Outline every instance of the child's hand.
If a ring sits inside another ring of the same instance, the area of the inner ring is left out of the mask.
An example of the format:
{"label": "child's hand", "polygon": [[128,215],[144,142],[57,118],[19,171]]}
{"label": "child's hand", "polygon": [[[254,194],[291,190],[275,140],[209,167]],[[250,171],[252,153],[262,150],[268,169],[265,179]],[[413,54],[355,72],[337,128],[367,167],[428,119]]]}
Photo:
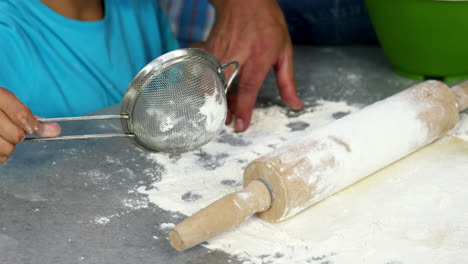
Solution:
{"label": "child's hand", "polygon": [[6,89],[0,87],[0,163],[6,162],[17,144],[23,141],[26,135],[31,134],[36,134],[40,136],[47,137],[55,136],[59,134],[61,129],[59,125],[55,123],[45,124],[40,124],[27,106],[24,105],[16,96]]}

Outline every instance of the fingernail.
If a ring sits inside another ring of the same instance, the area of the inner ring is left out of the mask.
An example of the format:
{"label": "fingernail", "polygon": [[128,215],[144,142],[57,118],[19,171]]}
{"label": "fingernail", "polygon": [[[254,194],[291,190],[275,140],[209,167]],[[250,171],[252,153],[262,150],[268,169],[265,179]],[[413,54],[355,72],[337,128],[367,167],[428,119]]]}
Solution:
{"label": "fingernail", "polygon": [[302,102],[300,101],[298,102],[287,102],[287,105],[292,109],[297,111],[298,110],[302,110],[304,106]]}
{"label": "fingernail", "polygon": [[25,140],[26,136],[23,136],[23,137],[20,142],[23,142]]}
{"label": "fingernail", "polygon": [[22,122],[25,128],[27,133],[29,134],[33,134],[34,132],[31,128],[31,127],[25,119],[23,119]]}
{"label": "fingernail", "polygon": [[244,129],[244,123],[242,119],[240,118],[236,118],[235,123],[235,130],[238,131],[243,131]]}

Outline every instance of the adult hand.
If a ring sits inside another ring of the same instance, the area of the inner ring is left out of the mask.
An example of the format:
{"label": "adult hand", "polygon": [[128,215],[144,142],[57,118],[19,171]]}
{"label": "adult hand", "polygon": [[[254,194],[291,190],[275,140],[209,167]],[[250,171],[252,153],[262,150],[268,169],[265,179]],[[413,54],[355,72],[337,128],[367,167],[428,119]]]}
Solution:
{"label": "adult hand", "polygon": [[55,123],[42,124],[38,122],[36,117],[32,113],[16,96],[6,89],[0,87],[0,163],[5,163],[14,150],[16,144],[22,142],[27,134],[35,134],[42,137],[51,137],[56,136],[60,133],[61,129],[59,125]]}
{"label": "adult hand", "polygon": [[297,97],[293,66],[293,55],[292,46],[287,27],[282,11],[275,0],[210,0],[216,10],[216,22],[204,46],[210,52],[223,63],[233,60],[237,61],[241,64],[240,79],[236,94],[228,94],[228,112],[227,121],[228,125],[235,117],[234,127],[237,132],[246,130],[250,123],[252,113],[258,93],[269,70],[273,67],[281,98],[292,109],[299,110],[303,108],[303,102]]}

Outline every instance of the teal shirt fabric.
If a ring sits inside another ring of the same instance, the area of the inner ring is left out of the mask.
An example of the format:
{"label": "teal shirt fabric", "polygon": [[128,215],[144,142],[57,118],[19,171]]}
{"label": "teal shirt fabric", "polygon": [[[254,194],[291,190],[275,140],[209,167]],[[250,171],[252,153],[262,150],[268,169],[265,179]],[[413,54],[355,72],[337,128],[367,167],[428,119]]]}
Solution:
{"label": "teal shirt fabric", "polygon": [[104,19],[97,21],[88,22],[69,19],[55,12],[37,0],[0,0],[0,86],[10,90],[36,114],[43,117],[73,116],[82,115],[120,102],[130,82],[147,63],[164,53],[178,48],[178,44],[173,35],[166,17],[159,7],[156,0],[104,0],[105,10]]}

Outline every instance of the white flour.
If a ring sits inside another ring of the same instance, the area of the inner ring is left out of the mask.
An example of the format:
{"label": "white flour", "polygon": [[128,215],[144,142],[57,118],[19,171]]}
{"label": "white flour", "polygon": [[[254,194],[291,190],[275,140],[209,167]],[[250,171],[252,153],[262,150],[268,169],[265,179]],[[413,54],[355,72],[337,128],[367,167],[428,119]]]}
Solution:
{"label": "white flour", "polygon": [[174,128],[174,126],[184,119],[183,117],[180,117],[175,120],[169,116],[167,116],[161,120],[165,120],[164,121],[160,123],[160,131],[162,132],[166,132]]}
{"label": "white flour", "polygon": [[175,224],[171,223],[162,223],[160,226],[161,229],[170,229],[174,228]]}
{"label": "white flour", "polygon": [[[215,250],[221,250],[233,255],[245,263],[394,263],[464,263],[468,258],[468,188],[464,188],[468,180],[466,176],[468,156],[458,153],[434,151],[430,153],[422,151],[417,153],[410,158],[346,189],[317,204],[293,218],[277,224],[271,224],[254,217],[237,228],[208,241],[205,247]],[[318,106],[297,117],[288,118],[285,110],[275,106],[255,111],[251,128],[244,134],[225,133],[199,150],[183,154],[176,159],[166,154],[148,154],[147,158],[164,166],[165,172],[161,180],[149,186],[141,186],[137,191],[148,195],[149,201],[164,209],[189,216],[220,197],[241,189],[243,170],[250,161],[273,150],[285,141],[300,137],[334,120],[333,116],[338,117],[359,109],[342,102],[320,101]],[[466,139],[468,131],[468,115],[464,114],[454,134]],[[166,229],[173,225],[165,222],[160,229]]]}
{"label": "white flour", "polygon": [[[254,115],[252,125],[246,133],[240,134],[226,134],[222,135],[202,148],[203,153],[207,153],[206,157],[200,154],[200,151],[193,151],[182,155],[175,163],[169,155],[154,153],[147,154],[149,159],[153,159],[164,166],[168,177],[164,177],[160,182],[153,183],[158,190],[151,191],[149,197],[151,202],[155,202],[164,209],[180,212],[190,215],[223,195],[239,189],[242,182],[242,176],[243,170],[247,163],[261,155],[268,153],[288,139],[300,136],[304,131],[291,131],[293,127],[299,127],[307,125],[309,130],[328,123],[335,119],[331,116],[336,113],[347,113],[358,109],[341,102],[322,102],[321,106],[296,118],[288,118],[285,114],[285,110],[279,107],[271,107],[257,111]],[[194,199],[182,200],[181,197],[191,193]],[[142,186],[138,191],[144,194],[146,186]],[[240,142],[239,146],[225,142]],[[200,194],[204,198],[197,198]]]}
{"label": "white flour", "polygon": [[226,100],[220,100],[219,90],[215,90],[213,95],[205,94],[205,100],[204,105],[200,108],[199,112],[205,117],[205,127],[206,131],[211,133],[213,132],[218,133],[220,130],[225,120],[226,112]]}
{"label": "white flour", "polygon": [[[204,124],[204,129],[209,133],[218,133],[222,127],[225,119],[226,113],[226,100],[220,100],[219,90],[215,90],[213,95],[207,93],[205,96],[204,104],[198,109],[200,114],[200,119],[193,118],[191,124],[193,129],[199,128],[200,123],[203,122]],[[159,127],[160,132],[167,132],[178,126],[182,121],[186,121],[184,115],[177,118],[172,117],[178,115],[176,111],[172,110],[169,116],[167,112],[159,110],[155,108],[151,108],[146,110],[147,114],[151,116],[152,115],[161,120]],[[180,102],[178,107],[184,107],[184,104],[190,104],[190,102]],[[169,101],[173,104],[174,106],[173,101]]]}
{"label": "white flour", "polygon": [[464,141],[468,141],[468,114],[463,114],[465,115],[462,115],[459,122],[452,133],[452,135],[460,138],[466,140]]}
{"label": "white flour", "polygon": [[95,224],[104,225],[110,222],[110,219],[107,217],[95,217],[94,222]]}

